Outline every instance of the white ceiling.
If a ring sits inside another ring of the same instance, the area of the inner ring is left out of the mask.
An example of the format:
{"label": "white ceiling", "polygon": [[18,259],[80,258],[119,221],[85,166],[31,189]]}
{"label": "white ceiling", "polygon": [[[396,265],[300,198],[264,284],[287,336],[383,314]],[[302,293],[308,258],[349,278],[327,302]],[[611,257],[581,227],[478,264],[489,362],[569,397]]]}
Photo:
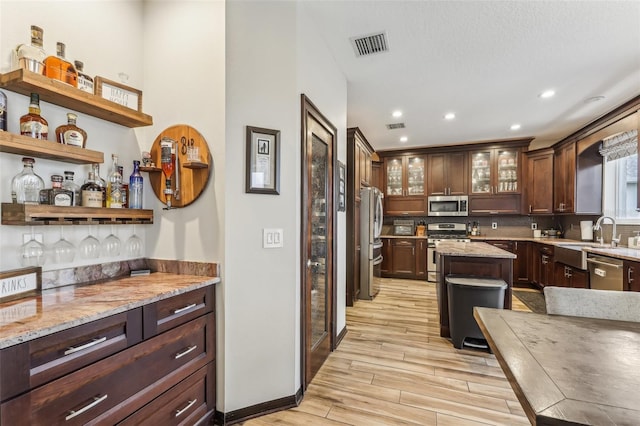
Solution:
{"label": "white ceiling", "polygon": [[[530,148],[549,146],[601,115],[640,94],[640,1],[432,1],[309,0],[300,2],[314,21],[348,82],[348,126],[360,128],[376,150],[454,144],[485,140],[536,137]],[[390,51],[357,58],[349,38],[386,31]],[[537,96],[546,89],[555,89],[556,95],[548,100]],[[400,122],[406,123],[406,129],[388,130],[386,124]],[[451,121],[443,120],[443,114],[454,111],[456,118]],[[396,109],[403,110],[403,116],[397,120],[390,115]],[[590,103],[588,99],[604,95],[604,100]],[[511,131],[510,125],[520,123],[521,130]],[[400,135],[409,137],[406,143],[399,143]]]}

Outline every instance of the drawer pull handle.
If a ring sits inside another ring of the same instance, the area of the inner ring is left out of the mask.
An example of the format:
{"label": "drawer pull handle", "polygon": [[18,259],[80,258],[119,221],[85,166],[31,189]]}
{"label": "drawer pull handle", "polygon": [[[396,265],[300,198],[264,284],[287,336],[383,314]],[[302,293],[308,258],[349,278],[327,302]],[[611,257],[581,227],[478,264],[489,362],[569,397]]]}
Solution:
{"label": "drawer pull handle", "polygon": [[178,359],[186,355],[191,352],[197,348],[197,345],[194,345],[181,352],[177,353],[174,358],[177,359]]}
{"label": "drawer pull handle", "polygon": [[188,403],[184,408],[176,410],[175,417],[177,418],[194,405],[197,401],[197,399],[192,400],[188,401]]}
{"label": "drawer pull handle", "polygon": [[68,348],[64,353],[65,356],[88,348],[103,342],[107,340],[107,336],[99,338],[96,338],[89,342],[79,346],[73,347],[73,346]]}
{"label": "drawer pull handle", "polygon": [[174,315],[185,311],[195,307],[198,306],[194,303],[192,304],[191,304],[182,308],[176,309],[174,311]]}
{"label": "drawer pull handle", "polygon": [[106,393],[104,396],[100,397],[94,397],[92,402],[80,409],[76,411],[72,410],[69,411],[69,415],[65,417],[65,420],[70,420],[77,416],[82,414],[92,408],[96,406],[102,402],[106,399],[108,395]]}

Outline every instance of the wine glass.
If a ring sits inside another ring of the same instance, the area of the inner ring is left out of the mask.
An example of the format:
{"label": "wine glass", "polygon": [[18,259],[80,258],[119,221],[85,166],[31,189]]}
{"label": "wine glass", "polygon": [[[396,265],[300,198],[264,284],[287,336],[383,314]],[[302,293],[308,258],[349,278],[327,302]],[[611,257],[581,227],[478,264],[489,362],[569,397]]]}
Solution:
{"label": "wine glass", "polygon": [[89,227],[89,234],[86,238],[82,240],[79,246],[79,250],[82,257],[86,259],[97,259],[100,255],[100,243],[98,239],[91,234],[91,227]]}
{"label": "wine glass", "polygon": [[120,255],[121,247],[121,240],[114,234],[113,225],[111,227],[111,232],[103,241],[101,246],[102,252],[106,257],[116,257]]}
{"label": "wine glass", "polygon": [[45,261],[45,245],[41,242],[37,241],[32,226],[31,231],[31,236],[30,240],[21,245],[20,250],[21,264],[26,267],[31,266],[40,266],[44,265]]}
{"label": "wine glass", "polygon": [[60,239],[53,245],[52,250],[53,261],[56,263],[69,263],[73,261],[75,257],[76,251],[75,246],[70,242],[64,238],[63,231],[63,225],[60,228]]}
{"label": "wine glass", "polygon": [[142,253],[143,243],[141,238],[135,234],[135,225],[133,225],[133,233],[126,242],[125,247],[126,252],[128,256],[135,257],[140,256]]}

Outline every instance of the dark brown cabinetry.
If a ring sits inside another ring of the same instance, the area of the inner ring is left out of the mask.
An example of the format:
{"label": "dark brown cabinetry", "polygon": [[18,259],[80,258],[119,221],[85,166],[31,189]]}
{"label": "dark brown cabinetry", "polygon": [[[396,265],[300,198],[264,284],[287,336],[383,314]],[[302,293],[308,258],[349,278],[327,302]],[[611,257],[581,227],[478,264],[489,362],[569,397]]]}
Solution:
{"label": "dark brown cabinetry", "polygon": [[575,143],[571,142],[555,148],[554,157],[553,181],[554,183],[554,212],[559,213],[575,213],[575,188],[576,166],[576,150]]}
{"label": "dark brown cabinetry", "polygon": [[382,252],[383,260],[381,264],[381,275],[384,277],[392,277],[392,254],[393,248],[392,243],[392,239],[388,238],[382,238],[383,247],[382,248]]}
{"label": "dark brown cabinetry", "polygon": [[554,277],[552,285],[562,287],[585,288],[589,288],[589,275],[587,271],[582,270],[557,262],[554,265]]}
{"label": "dark brown cabinetry", "polygon": [[640,262],[636,262],[624,260],[623,265],[623,276],[624,282],[623,289],[629,291],[640,291]]}
{"label": "dark brown cabinetry", "polygon": [[487,240],[485,242],[494,246],[510,252],[516,254],[517,258],[513,260],[513,275],[512,280],[514,285],[518,283],[523,284],[528,284],[531,280],[530,276],[531,262],[530,264],[531,256],[530,252],[531,248],[531,243],[524,241]]}
{"label": "dark brown cabinetry", "polygon": [[[213,287],[209,286],[182,295],[13,346],[0,351],[0,371],[3,385],[0,412],[0,423],[10,425],[53,424],[116,424],[122,421],[130,422],[129,416],[146,419],[149,415],[160,416],[157,424],[175,424],[185,421],[191,424],[204,421],[212,416],[215,406],[215,328]],[[7,388],[3,387],[7,383],[13,383]],[[190,397],[200,395],[195,400]]]}
{"label": "dark brown cabinetry", "polygon": [[542,287],[552,284],[554,279],[554,250],[553,246],[549,245],[534,243],[532,250],[532,282]]}
{"label": "dark brown cabinetry", "polygon": [[415,215],[427,213],[427,206],[425,192],[426,184],[425,155],[412,155],[408,154],[384,158],[384,178],[385,186],[384,190],[385,198],[384,205],[385,213],[389,215]]}
{"label": "dark brown cabinetry", "polygon": [[372,161],[372,171],[371,186],[378,188],[382,191],[384,186],[383,183],[383,164],[378,161]]}
{"label": "dark brown cabinetry", "polygon": [[546,149],[527,153],[526,172],[526,184],[524,187],[525,201],[524,212],[535,215],[539,215],[552,214],[554,209],[553,188],[554,152],[552,149]]}
{"label": "dark brown cabinetry", "polygon": [[383,260],[381,268],[381,273],[383,277],[396,278],[421,279],[426,281],[427,275],[427,238],[383,238],[383,248],[382,250]]}
{"label": "dark brown cabinetry", "polygon": [[416,249],[415,244],[415,240],[409,239],[394,239],[392,242],[392,274],[395,276],[413,277],[415,274],[415,253]]}
{"label": "dark brown cabinetry", "polygon": [[415,256],[415,279],[427,279],[427,239],[417,239],[415,245],[416,245]]}
{"label": "dark brown cabinetry", "polygon": [[466,195],[468,184],[467,152],[454,152],[452,153],[440,153],[428,154],[427,159],[428,188],[427,195]]}
{"label": "dark brown cabinetry", "polygon": [[518,147],[499,148],[471,151],[469,157],[471,177],[469,187],[469,214],[474,215],[521,214],[521,190],[522,150]]}

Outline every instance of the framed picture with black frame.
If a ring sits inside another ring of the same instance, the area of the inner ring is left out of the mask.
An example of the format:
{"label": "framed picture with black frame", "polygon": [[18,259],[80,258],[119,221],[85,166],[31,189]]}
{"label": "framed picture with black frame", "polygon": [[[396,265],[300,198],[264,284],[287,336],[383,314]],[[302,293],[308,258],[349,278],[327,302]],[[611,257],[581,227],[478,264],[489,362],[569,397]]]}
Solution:
{"label": "framed picture with black frame", "polygon": [[252,126],[246,126],[246,169],[245,192],[249,193],[270,194],[279,195],[279,176],[280,172],[279,168],[280,156],[280,131]]}

